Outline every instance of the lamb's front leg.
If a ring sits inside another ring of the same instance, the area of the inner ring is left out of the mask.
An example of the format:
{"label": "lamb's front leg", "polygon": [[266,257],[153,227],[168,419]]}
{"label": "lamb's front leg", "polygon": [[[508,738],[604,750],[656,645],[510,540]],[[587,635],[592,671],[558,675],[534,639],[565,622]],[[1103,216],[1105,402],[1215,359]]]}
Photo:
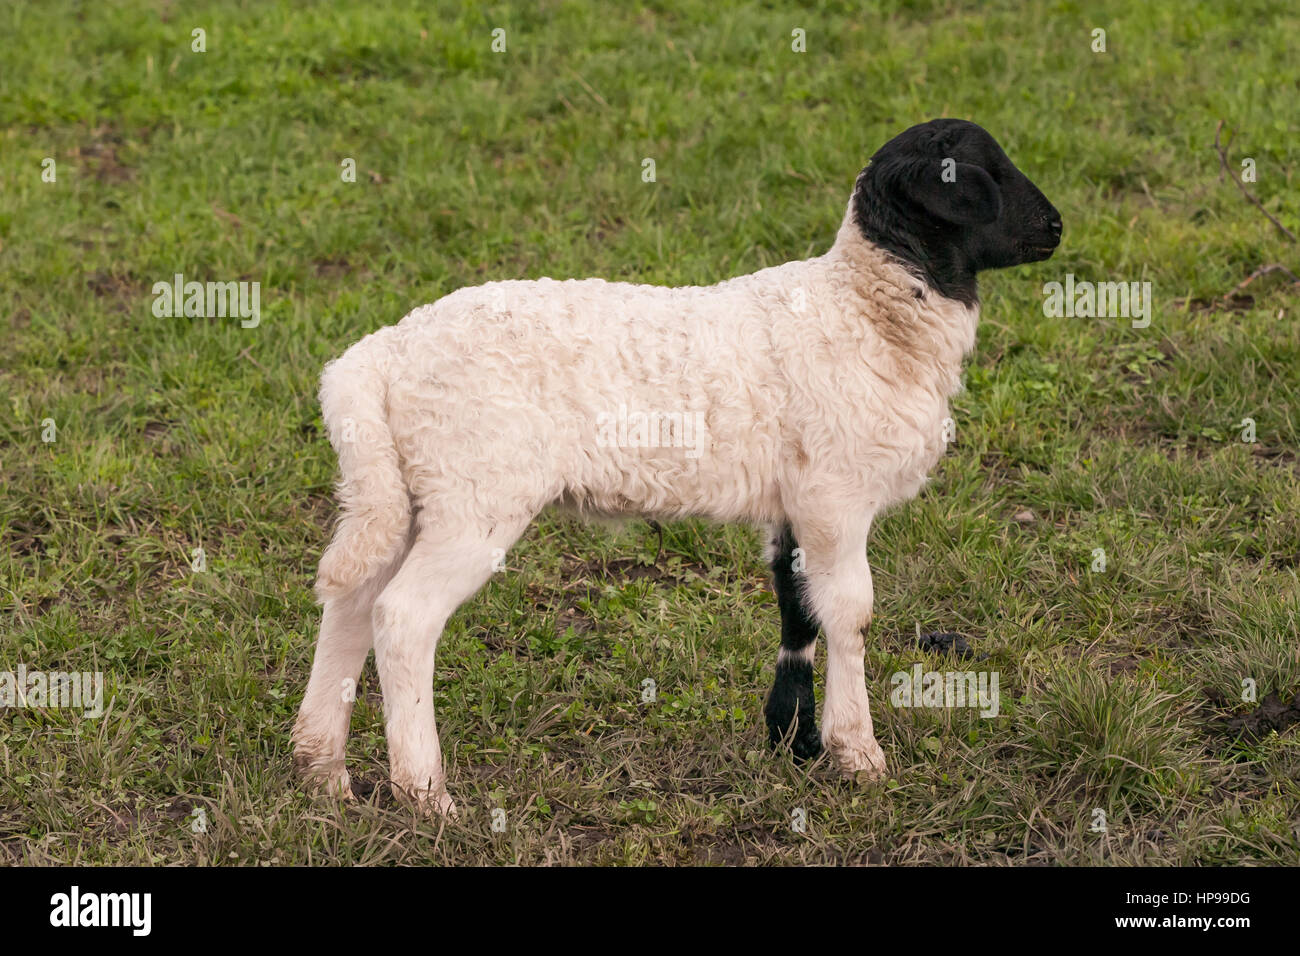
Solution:
{"label": "lamb's front leg", "polygon": [[865,680],[864,641],[871,619],[873,604],[872,577],[865,553],[867,521],[847,527],[817,521],[796,522],[795,531],[805,551],[808,602],[825,635],[827,648],[827,673],[821,737],[824,745],[848,774],[864,771],[877,778],[885,773],[885,757],[874,735]]}

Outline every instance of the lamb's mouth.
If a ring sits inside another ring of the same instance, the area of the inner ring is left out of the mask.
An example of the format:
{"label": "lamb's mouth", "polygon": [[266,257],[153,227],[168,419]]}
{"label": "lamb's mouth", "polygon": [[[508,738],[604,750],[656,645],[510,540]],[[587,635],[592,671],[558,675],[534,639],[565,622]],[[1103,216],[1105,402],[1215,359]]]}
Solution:
{"label": "lamb's mouth", "polygon": [[1027,261],[1041,261],[1051,257],[1060,244],[1058,242],[1051,245],[1035,246],[1029,246],[1025,247],[1025,253],[1032,257]]}

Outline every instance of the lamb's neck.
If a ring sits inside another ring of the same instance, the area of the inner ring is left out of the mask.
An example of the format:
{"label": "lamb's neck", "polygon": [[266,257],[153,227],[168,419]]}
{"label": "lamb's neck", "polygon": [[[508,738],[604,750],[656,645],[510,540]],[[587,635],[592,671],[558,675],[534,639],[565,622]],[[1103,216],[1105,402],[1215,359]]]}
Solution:
{"label": "lamb's neck", "polygon": [[940,294],[890,254],[865,238],[855,222],[851,204],[832,248],[823,259],[840,287],[846,287],[844,299],[850,303],[850,320],[895,353],[898,359],[915,369],[916,373],[935,377],[935,385],[948,392],[960,381],[962,361],[974,346],[979,313],[978,301],[970,306]]}

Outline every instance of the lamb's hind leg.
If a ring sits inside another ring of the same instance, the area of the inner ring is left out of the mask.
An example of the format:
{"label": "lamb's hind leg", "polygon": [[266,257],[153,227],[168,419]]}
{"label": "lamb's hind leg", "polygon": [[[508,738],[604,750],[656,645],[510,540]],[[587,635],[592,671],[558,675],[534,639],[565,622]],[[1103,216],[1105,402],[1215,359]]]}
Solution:
{"label": "lamb's hind leg", "polygon": [[807,610],[803,593],[804,556],[789,524],[785,524],[773,530],[769,556],[781,619],[781,645],[777,660],[775,680],[765,707],[765,716],[772,745],[779,746],[786,740],[796,759],[811,759],[823,751],[816,724],[813,672],[818,626]]}
{"label": "lamb's hind leg", "polygon": [[386,570],[345,595],[329,599],[325,604],[309,681],[292,734],[295,767],[309,782],[322,785],[329,791],[347,798],[351,797],[350,780],[345,765],[346,742],[357,682],[373,642],[371,618],[373,603],[405,558],[405,551]]}
{"label": "lamb's hind leg", "polygon": [[442,536],[434,529],[422,528],[404,564],[376,601],[373,616],[376,660],[383,696],[393,788],[426,809],[453,815],[455,807],[446,791],[441,749],[436,727],[433,702],[434,657],[439,638],[450,615],[489,579],[497,556],[510,546],[523,530],[523,525],[506,534],[499,526],[493,534]]}

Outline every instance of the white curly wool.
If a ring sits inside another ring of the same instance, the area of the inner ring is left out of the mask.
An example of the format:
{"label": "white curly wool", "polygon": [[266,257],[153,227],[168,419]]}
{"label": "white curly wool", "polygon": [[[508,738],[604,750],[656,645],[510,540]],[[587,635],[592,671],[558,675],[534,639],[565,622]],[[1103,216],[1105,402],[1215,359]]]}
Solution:
{"label": "white curly wool", "polygon": [[864,546],[872,519],[880,509],[915,495],[943,450],[949,397],[959,388],[962,358],[974,345],[978,309],[941,296],[863,237],[851,206],[829,252],[706,287],[667,288],[589,280],[496,282],[455,292],[364,338],[326,368],[320,393],[324,417],[340,461],[343,514],[335,539],[321,561],[317,589],[325,608],[320,644],[295,735],[300,762],[347,790],[342,758],[349,708],[338,692],[356,677],[373,640],[384,693],[394,784],[449,810],[431,700],[434,649],[447,617],[484,583],[539,510],[553,503],[596,514],[707,518],[773,524],[789,521],[804,553],[805,597],[826,635],[828,656],[822,739],[846,770],[881,772],[885,763],[872,731],[863,670],[863,633],[871,614],[873,592]]}

